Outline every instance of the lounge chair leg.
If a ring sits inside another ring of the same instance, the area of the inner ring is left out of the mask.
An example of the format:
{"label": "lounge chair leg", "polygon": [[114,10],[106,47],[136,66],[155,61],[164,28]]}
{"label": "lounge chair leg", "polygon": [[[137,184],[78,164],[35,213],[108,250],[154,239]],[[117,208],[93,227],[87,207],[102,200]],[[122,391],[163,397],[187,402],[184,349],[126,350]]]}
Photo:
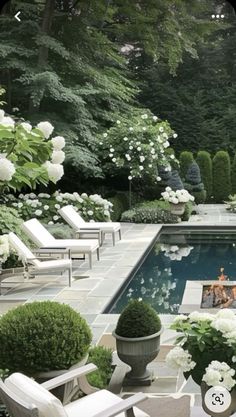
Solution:
{"label": "lounge chair leg", "polygon": [[103,245],[105,238],[105,232],[102,231],[101,233],[102,245]]}
{"label": "lounge chair leg", "polygon": [[119,238],[121,241],[121,229],[117,232],[119,232]]}
{"label": "lounge chair leg", "polygon": [[92,254],[90,251],[89,256],[89,268],[92,269]]}
{"label": "lounge chair leg", "polygon": [[72,277],[72,267],[71,265],[68,272],[69,274],[69,287],[71,287]]}
{"label": "lounge chair leg", "polygon": [[112,236],[113,246],[115,246],[115,232],[112,232]]}
{"label": "lounge chair leg", "polygon": [[100,258],[100,251],[98,247],[97,249],[97,259],[99,262]]}
{"label": "lounge chair leg", "polygon": [[99,246],[102,246],[102,242],[103,244],[102,239],[102,233],[103,232],[99,231],[98,238],[99,242]]}

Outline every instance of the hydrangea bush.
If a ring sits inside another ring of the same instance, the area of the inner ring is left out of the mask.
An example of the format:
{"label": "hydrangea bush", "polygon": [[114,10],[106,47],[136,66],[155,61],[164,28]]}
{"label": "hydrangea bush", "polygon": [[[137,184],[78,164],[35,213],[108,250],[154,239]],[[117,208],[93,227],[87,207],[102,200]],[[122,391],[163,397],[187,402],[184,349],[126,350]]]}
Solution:
{"label": "hydrangea bush", "polygon": [[1,235],[0,238],[0,265],[6,261],[10,253],[9,244],[8,235]]}
{"label": "hydrangea bush", "polygon": [[65,154],[62,150],[65,145],[65,138],[57,136],[50,140],[50,136],[52,135],[54,128],[49,122],[41,122],[34,128],[31,124],[26,122],[16,123],[11,117],[7,116],[4,111],[0,109],[0,189],[2,193],[11,189],[20,191],[23,187],[27,186],[34,189],[39,183],[47,185],[50,180],[55,183],[60,180],[64,173],[63,165],[62,164],[65,158]]}
{"label": "hydrangea bush", "polygon": [[4,197],[4,201],[6,205],[13,207],[18,210],[19,216],[26,220],[35,217],[51,225],[64,222],[62,218],[57,211],[62,207],[68,205],[73,205],[75,209],[79,212],[85,221],[110,221],[110,216],[113,205],[107,200],[96,194],[88,196],[86,193],[80,195],[76,192],[72,193],[62,193],[57,190],[54,194],[50,195],[46,193],[41,193],[37,195],[35,193],[25,194],[20,194],[17,198],[10,194]]}
{"label": "hydrangea bush", "polygon": [[165,151],[170,145],[169,139],[177,137],[167,121],[161,121],[158,117],[153,115],[149,110],[145,113],[140,115],[140,111],[129,120],[125,119],[117,120],[115,126],[112,127],[100,137],[101,156],[107,163],[111,170],[114,169],[114,165],[119,169],[126,169],[129,181],[135,178],[141,178],[145,175],[151,177],[156,181],[161,181],[158,170],[158,166],[162,166],[167,171],[171,171],[171,163],[174,159],[177,162],[174,155]]}
{"label": "hydrangea bush", "polygon": [[188,257],[193,248],[192,246],[186,245],[180,246],[176,245],[162,244],[160,248],[164,253],[164,255],[172,260],[177,261],[181,261],[183,257]]}
{"label": "hydrangea bush", "polygon": [[162,193],[161,194],[164,200],[169,202],[173,204],[186,203],[190,201],[194,201],[194,197],[186,190],[185,189],[177,190],[175,191],[170,188],[172,187],[166,187],[165,191]]}
{"label": "hydrangea bush", "polygon": [[[196,383],[200,384],[204,376],[205,382],[210,382],[212,377],[212,373],[215,362],[210,366],[214,360],[222,364],[218,366],[217,372],[221,372],[223,366],[224,370],[228,372],[231,368],[236,372],[236,317],[232,310],[224,309],[215,314],[192,312],[189,316],[181,315],[177,316],[170,328],[182,334],[176,340],[177,346],[167,354],[167,361],[172,367],[179,368],[186,372],[188,377],[190,374]],[[227,387],[223,380],[222,384],[228,389],[231,383]],[[235,374],[230,371],[229,375],[234,376]],[[222,363],[227,364],[227,368]]]}

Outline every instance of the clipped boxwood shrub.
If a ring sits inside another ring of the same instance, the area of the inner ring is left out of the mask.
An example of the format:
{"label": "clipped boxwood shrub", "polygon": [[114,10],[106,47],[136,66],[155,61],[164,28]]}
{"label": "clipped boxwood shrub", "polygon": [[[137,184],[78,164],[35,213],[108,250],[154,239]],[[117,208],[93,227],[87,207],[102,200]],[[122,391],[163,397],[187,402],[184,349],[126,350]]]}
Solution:
{"label": "clipped boxwood shrub", "polygon": [[89,357],[87,363],[91,363],[95,364],[98,368],[97,370],[87,375],[88,380],[91,385],[101,389],[107,388],[112,375],[112,350],[101,346],[96,346],[89,349]]}
{"label": "clipped boxwood shrub", "polygon": [[27,375],[32,376],[41,371],[45,371],[63,369],[67,369],[78,362],[85,356],[88,351],[92,338],[90,329],[84,318],[69,306],[55,302],[48,301],[25,304],[11,310],[1,317],[0,322],[0,368],[7,369],[11,372],[22,372]]}
{"label": "clipped boxwood shrub", "polygon": [[235,154],[233,159],[231,171],[231,175],[232,189],[232,194],[236,194],[236,154]]}
{"label": "clipped boxwood shrub", "polygon": [[188,151],[182,151],[179,158],[180,166],[180,170],[181,178],[185,180],[187,172],[189,168],[189,167],[194,161],[193,153]]}
{"label": "clipped boxwood shrub", "polygon": [[182,216],[182,220],[184,221],[188,221],[193,211],[193,204],[190,200],[189,202],[185,203],[185,210],[183,215]]}
{"label": "clipped boxwood shrub", "polygon": [[213,159],[213,195],[215,202],[219,203],[227,199],[231,192],[231,178],[230,160],[228,152],[224,151],[218,151]]}
{"label": "clipped boxwood shrub", "polygon": [[200,169],[201,177],[204,187],[206,191],[206,197],[208,201],[210,200],[212,193],[212,189],[213,183],[212,185],[213,180],[212,173],[212,162],[210,153],[206,151],[199,151],[197,155],[197,156],[196,160]]}
{"label": "clipped boxwood shrub", "polygon": [[122,312],[117,323],[115,333],[120,336],[130,338],[135,338],[148,336],[156,333],[161,330],[161,321],[158,315],[154,309],[148,304],[143,301],[135,300],[131,300]]}
{"label": "clipped boxwood shrub", "polygon": [[156,206],[149,206],[147,202],[147,204],[148,205],[144,204],[142,206],[136,207],[123,213],[121,219],[122,222],[143,223],[177,223],[178,221],[178,216],[174,215],[169,211],[160,207]]}
{"label": "clipped boxwood shrub", "polygon": [[127,208],[127,206],[123,204],[123,203],[119,196],[117,194],[116,196],[109,198],[109,200],[113,205],[111,215],[111,220],[115,222],[120,220],[122,214]]}

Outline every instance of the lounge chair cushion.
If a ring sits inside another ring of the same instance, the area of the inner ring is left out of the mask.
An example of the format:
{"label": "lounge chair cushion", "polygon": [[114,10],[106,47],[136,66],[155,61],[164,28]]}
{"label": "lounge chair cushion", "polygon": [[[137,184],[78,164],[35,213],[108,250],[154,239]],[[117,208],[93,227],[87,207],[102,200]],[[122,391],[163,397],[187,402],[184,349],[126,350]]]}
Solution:
{"label": "lounge chair cushion", "polygon": [[8,377],[5,381],[6,386],[19,397],[23,399],[27,403],[35,405],[38,409],[39,413],[39,417],[67,417],[66,413],[59,399],[58,399],[52,394],[39,384],[32,379],[20,373],[14,373]]}
{"label": "lounge chair cushion", "polygon": [[[75,401],[70,403],[64,407],[68,417],[93,417],[97,413],[101,412],[110,407],[120,402],[121,398],[110,392],[106,390],[99,390],[99,391],[79,399]],[[134,407],[134,412],[136,417],[149,417],[148,415],[136,407]],[[126,417],[124,412],[117,415],[116,417]]]}

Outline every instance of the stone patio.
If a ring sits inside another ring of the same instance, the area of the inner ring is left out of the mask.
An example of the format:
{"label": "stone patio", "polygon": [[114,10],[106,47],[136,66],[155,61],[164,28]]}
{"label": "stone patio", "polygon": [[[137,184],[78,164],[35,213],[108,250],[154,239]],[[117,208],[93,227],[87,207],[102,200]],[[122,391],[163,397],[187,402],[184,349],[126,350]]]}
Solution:
{"label": "stone patio", "polygon": [[[101,250],[101,261],[94,260],[93,269],[89,270],[87,261],[74,261],[73,280],[72,287],[68,288],[68,279],[66,275],[45,277],[41,276],[25,283],[6,284],[13,279],[9,278],[2,283],[2,294],[0,298],[0,314],[18,305],[34,301],[53,300],[69,305],[81,313],[90,325],[93,333],[93,343],[109,347],[115,352],[115,342],[112,334],[119,316],[118,314],[103,314],[104,309],[108,307],[111,301],[127,280],[130,275],[139,265],[145,253],[161,231],[162,225],[152,225],[123,223],[122,228],[122,238],[113,248],[111,240],[107,239]],[[155,378],[151,387],[130,387],[123,390],[121,386],[122,379],[127,370],[126,365],[120,362],[116,354],[114,353],[114,362],[117,366],[116,374],[112,382],[114,391],[120,391],[124,394],[141,390],[154,394],[166,395],[181,390],[195,395],[195,403],[200,404],[199,388],[191,379],[183,386],[183,376],[168,368],[165,362],[165,355],[173,345],[176,334],[169,327],[175,316],[166,314],[160,316],[165,329],[161,339],[161,350],[157,358],[150,366],[153,371]],[[189,226],[199,227],[214,226],[224,226],[228,229],[232,226],[236,227],[236,214],[227,212],[225,206],[221,205],[198,205],[198,214],[192,215],[189,222],[184,222],[174,227]],[[20,276],[15,278],[19,282]]]}

